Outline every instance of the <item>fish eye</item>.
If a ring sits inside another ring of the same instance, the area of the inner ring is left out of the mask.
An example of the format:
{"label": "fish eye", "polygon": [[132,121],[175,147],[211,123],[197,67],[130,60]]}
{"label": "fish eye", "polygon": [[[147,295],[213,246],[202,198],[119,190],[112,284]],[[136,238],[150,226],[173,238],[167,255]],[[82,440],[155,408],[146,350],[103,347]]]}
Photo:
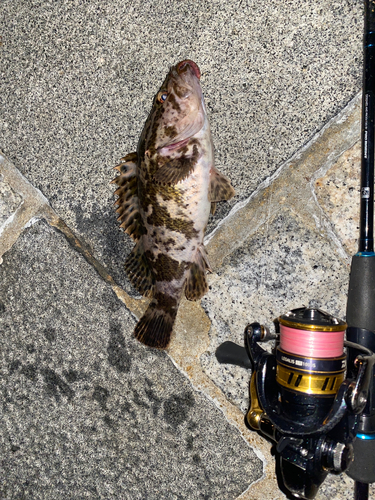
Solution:
{"label": "fish eye", "polygon": [[157,100],[161,103],[162,103],[167,99],[168,95],[168,93],[164,91],[163,91],[159,92],[159,93],[157,97]]}

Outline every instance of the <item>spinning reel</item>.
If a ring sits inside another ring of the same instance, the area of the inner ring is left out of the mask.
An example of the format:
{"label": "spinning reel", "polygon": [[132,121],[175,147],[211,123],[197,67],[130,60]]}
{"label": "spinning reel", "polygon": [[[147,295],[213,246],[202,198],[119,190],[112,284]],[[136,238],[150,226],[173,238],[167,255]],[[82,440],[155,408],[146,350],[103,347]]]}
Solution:
{"label": "spinning reel", "polygon": [[[360,416],[365,409],[373,376],[374,354],[369,349],[353,342],[343,341],[347,324],[318,309],[304,307],[287,312],[278,319],[280,334],[271,335],[267,328],[255,322],[245,328],[245,348],[227,341],[217,349],[216,354],[219,363],[229,363],[252,368],[250,387],[251,406],[246,416],[247,425],[275,443],[277,466],[283,485],[295,497],[312,500],[329,472],[340,473],[347,470],[353,458],[353,447]],[[270,353],[261,346],[272,340],[276,342],[276,348]]]}

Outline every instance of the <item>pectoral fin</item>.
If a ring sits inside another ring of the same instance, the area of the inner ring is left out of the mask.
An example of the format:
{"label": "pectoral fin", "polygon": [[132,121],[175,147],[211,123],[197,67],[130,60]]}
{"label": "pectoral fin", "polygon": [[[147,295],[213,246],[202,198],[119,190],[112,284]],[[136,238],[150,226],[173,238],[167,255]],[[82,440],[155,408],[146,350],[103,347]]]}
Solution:
{"label": "pectoral fin", "polygon": [[154,175],[154,179],[158,184],[165,185],[174,185],[188,177],[193,171],[196,165],[197,159],[193,157],[182,157],[182,158],[169,161],[158,168],[157,172]]}
{"label": "pectoral fin", "polygon": [[142,222],[139,211],[139,203],[137,191],[138,185],[138,179],[136,174],[137,160],[137,153],[131,153],[122,159],[119,165],[115,168],[121,173],[113,181],[118,187],[114,194],[119,196],[115,203],[118,207],[116,211],[118,214],[118,220],[121,222],[120,227],[135,240],[138,241],[142,234],[145,234],[145,229]]}
{"label": "pectoral fin", "polygon": [[220,173],[213,167],[210,174],[210,184],[209,191],[208,195],[209,201],[214,202],[231,199],[235,193],[234,189],[230,183],[229,179]]}

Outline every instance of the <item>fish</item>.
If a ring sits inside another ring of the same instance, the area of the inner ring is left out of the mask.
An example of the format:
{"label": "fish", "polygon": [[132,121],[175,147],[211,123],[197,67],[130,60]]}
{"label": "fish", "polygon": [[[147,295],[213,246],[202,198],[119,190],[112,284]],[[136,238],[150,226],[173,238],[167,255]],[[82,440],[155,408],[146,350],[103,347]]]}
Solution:
{"label": "fish", "polygon": [[186,299],[193,301],[199,300],[208,290],[206,275],[211,269],[203,241],[210,213],[214,213],[217,202],[231,199],[236,194],[229,180],[215,168],[212,138],[200,82],[201,74],[198,65],[187,58],[171,67],[163,83],[153,99],[153,105],[140,136],[136,151],[125,156],[116,167],[118,175],[112,182],[117,185],[115,206],[121,228],[134,239],[135,245],[125,262],[125,269],[131,283],[142,295],[151,299],[147,309],[136,325],[133,335],[142,343],[152,348],[164,349],[168,347],[181,298],[184,292]]}

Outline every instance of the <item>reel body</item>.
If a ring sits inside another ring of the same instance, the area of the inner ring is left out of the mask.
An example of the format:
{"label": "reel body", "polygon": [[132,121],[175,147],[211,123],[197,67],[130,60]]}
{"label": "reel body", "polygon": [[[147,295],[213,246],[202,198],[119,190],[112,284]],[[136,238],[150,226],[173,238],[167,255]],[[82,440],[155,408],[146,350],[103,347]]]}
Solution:
{"label": "reel body", "polygon": [[[340,473],[347,470],[353,458],[353,445],[360,416],[366,405],[375,357],[371,351],[357,344],[345,342],[347,353],[344,353],[344,343],[345,323],[317,309],[299,308],[279,317],[280,337],[270,335],[268,329],[255,322],[245,329],[246,351],[252,367],[252,374],[250,382],[250,408],[246,416],[247,425],[275,443],[278,475],[281,486],[297,498],[312,499],[329,472]],[[239,347],[229,341],[218,347],[216,355],[219,362],[244,365],[243,359],[238,363]],[[271,340],[278,340],[275,352],[268,352],[261,345]]]}

